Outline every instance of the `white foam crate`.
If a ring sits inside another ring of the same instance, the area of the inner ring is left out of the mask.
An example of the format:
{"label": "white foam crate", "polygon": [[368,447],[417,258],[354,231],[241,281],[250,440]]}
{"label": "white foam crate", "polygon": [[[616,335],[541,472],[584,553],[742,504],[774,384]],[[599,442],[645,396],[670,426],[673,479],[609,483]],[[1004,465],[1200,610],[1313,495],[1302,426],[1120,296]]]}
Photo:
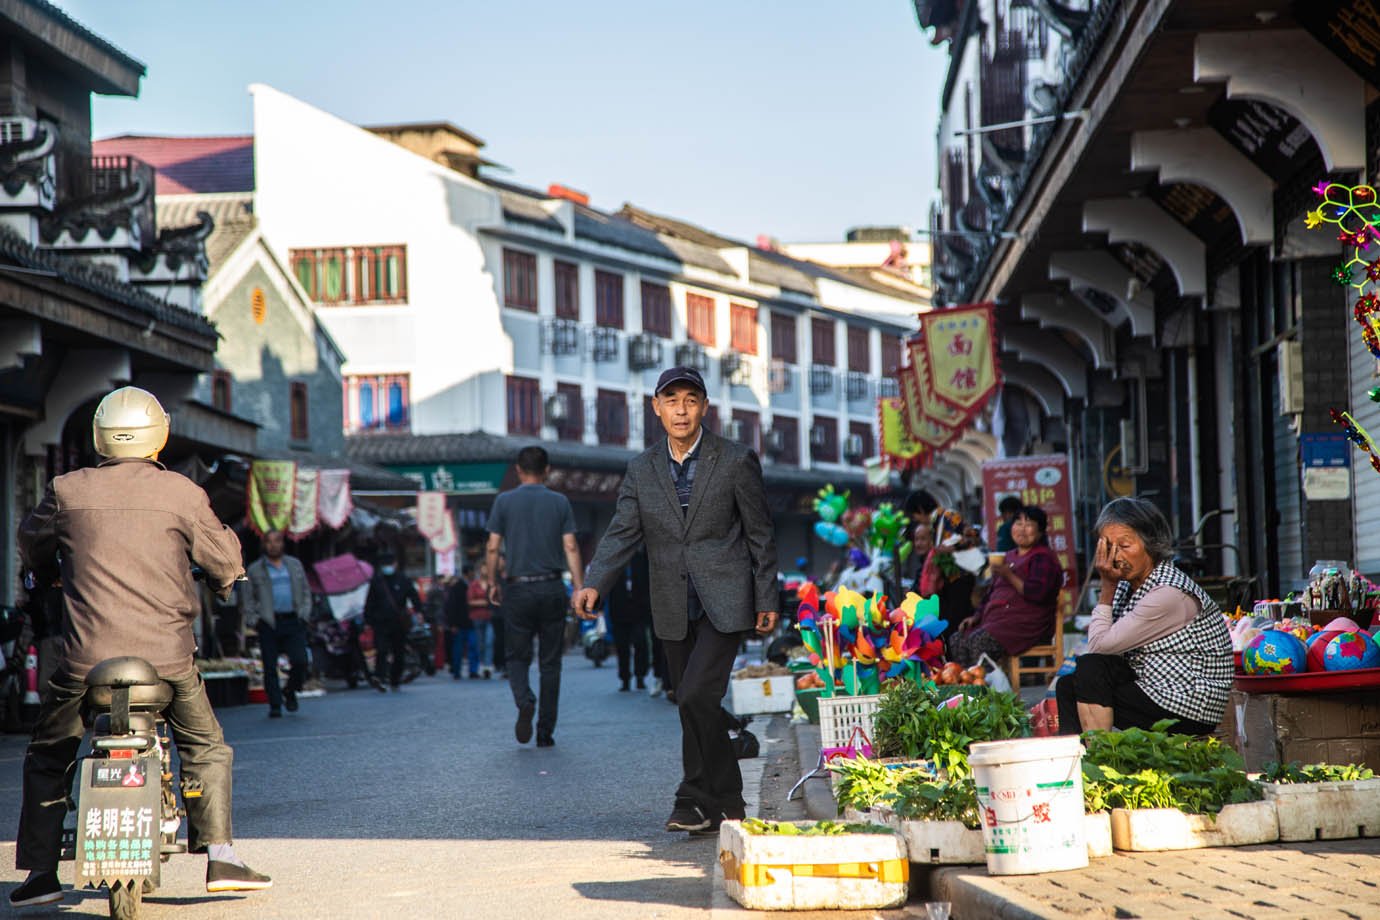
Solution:
{"label": "white foam crate", "polygon": [[1261,783],[1265,798],[1276,805],[1281,841],[1295,841],[1340,839],[1360,837],[1380,837],[1380,778],[1365,780],[1286,784]]}
{"label": "white foam crate", "polygon": [[794,676],[789,674],[769,677],[747,678],[735,678],[730,681],[730,707],[734,714],[741,716],[746,715],[785,712],[790,712],[795,704]]}
{"label": "white foam crate", "polygon": [[898,834],[851,834],[820,836],[749,835],[739,821],[726,821],[721,825],[719,861],[723,869],[726,893],[743,907],[755,910],[781,910],[878,909],[902,906],[908,898],[909,865],[903,838]]}
{"label": "white foam crate", "polygon": [[[845,821],[883,824],[899,831],[906,841],[910,862],[918,864],[945,865],[976,865],[986,863],[986,854],[981,829],[971,829],[956,821],[901,820],[890,808],[880,806],[872,810],[860,811],[851,808],[844,810]],[[1090,858],[1104,858],[1113,855],[1110,814],[1103,812],[1086,815],[1085,833]]]}
{"label": "white foam crate", "polygon": [[1279,841],[1279,825],[1275,802],[1268,800],[1226,805],[1216,816],[1184,813],[1176,809],[1113,809],[1111,813],[1112,842],[1115,849],[1125,851],[1158,851],[1261,844]]}

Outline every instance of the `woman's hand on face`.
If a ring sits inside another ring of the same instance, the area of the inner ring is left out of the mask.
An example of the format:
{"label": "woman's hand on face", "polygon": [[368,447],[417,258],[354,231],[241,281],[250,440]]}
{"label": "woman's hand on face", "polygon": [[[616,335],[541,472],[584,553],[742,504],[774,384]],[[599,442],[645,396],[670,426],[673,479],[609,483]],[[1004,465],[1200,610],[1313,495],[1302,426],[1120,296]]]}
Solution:
{"label": "woman's hand on face", "polygon": [[1123,577],[1115,546],[1105,538],[1099,538],[1097,541],[1093,565],[1101,580],[1101,597],[1103,603],[1109,603],[1111,598],[1114,594],[1117,586]]}

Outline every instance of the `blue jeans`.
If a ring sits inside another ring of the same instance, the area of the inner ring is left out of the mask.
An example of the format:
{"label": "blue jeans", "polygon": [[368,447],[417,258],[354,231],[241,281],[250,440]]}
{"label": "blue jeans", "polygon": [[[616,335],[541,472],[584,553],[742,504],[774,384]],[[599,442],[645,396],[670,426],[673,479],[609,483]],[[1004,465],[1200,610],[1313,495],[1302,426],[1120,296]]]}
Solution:
{"label": "blue jeans", "polygon": [[494,636],[494,628],[491,620],[472,621],[472,629],[474,633],[474,645],[481,667],[488,668],[493,668]]}
{"label": "blue jeans", "polygon": [[462,659],[468,657],[469,673],[472,676],[478,674],[480,654],[479,642],[473,626],[455,629],[452,641],[450,666],[453,677],[460,677]]}

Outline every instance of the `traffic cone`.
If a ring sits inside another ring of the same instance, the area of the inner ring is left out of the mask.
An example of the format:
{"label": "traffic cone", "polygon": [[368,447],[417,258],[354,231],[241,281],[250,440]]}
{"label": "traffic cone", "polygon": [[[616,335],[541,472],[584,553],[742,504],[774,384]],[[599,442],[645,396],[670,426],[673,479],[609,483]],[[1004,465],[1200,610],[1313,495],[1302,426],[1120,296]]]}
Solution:
{"label": "traffic cone", "polygon": [[31,724],[37,720],[40,707],[40,697],[38,689],[38,653],[36,647],[31,644],[27,651],[25,659],[25,671],[26,687],[21,706],[21,720],[27,724]]}

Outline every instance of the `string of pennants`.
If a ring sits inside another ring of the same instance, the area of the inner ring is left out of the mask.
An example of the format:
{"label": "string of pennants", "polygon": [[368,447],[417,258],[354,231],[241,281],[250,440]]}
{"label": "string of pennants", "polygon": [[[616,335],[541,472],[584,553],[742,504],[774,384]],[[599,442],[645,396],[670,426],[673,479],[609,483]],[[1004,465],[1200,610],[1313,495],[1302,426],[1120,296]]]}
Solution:
{"label": "string of pennants", "polygon": [[930,465],[938,454],[956,443],[1001,384],[993,304],[963,305],[919,315],[919,330],[906,341],[904,351],[905,364],[898,370],[899,396],[878,399],[881,453],[892,469],[919,469]]}

